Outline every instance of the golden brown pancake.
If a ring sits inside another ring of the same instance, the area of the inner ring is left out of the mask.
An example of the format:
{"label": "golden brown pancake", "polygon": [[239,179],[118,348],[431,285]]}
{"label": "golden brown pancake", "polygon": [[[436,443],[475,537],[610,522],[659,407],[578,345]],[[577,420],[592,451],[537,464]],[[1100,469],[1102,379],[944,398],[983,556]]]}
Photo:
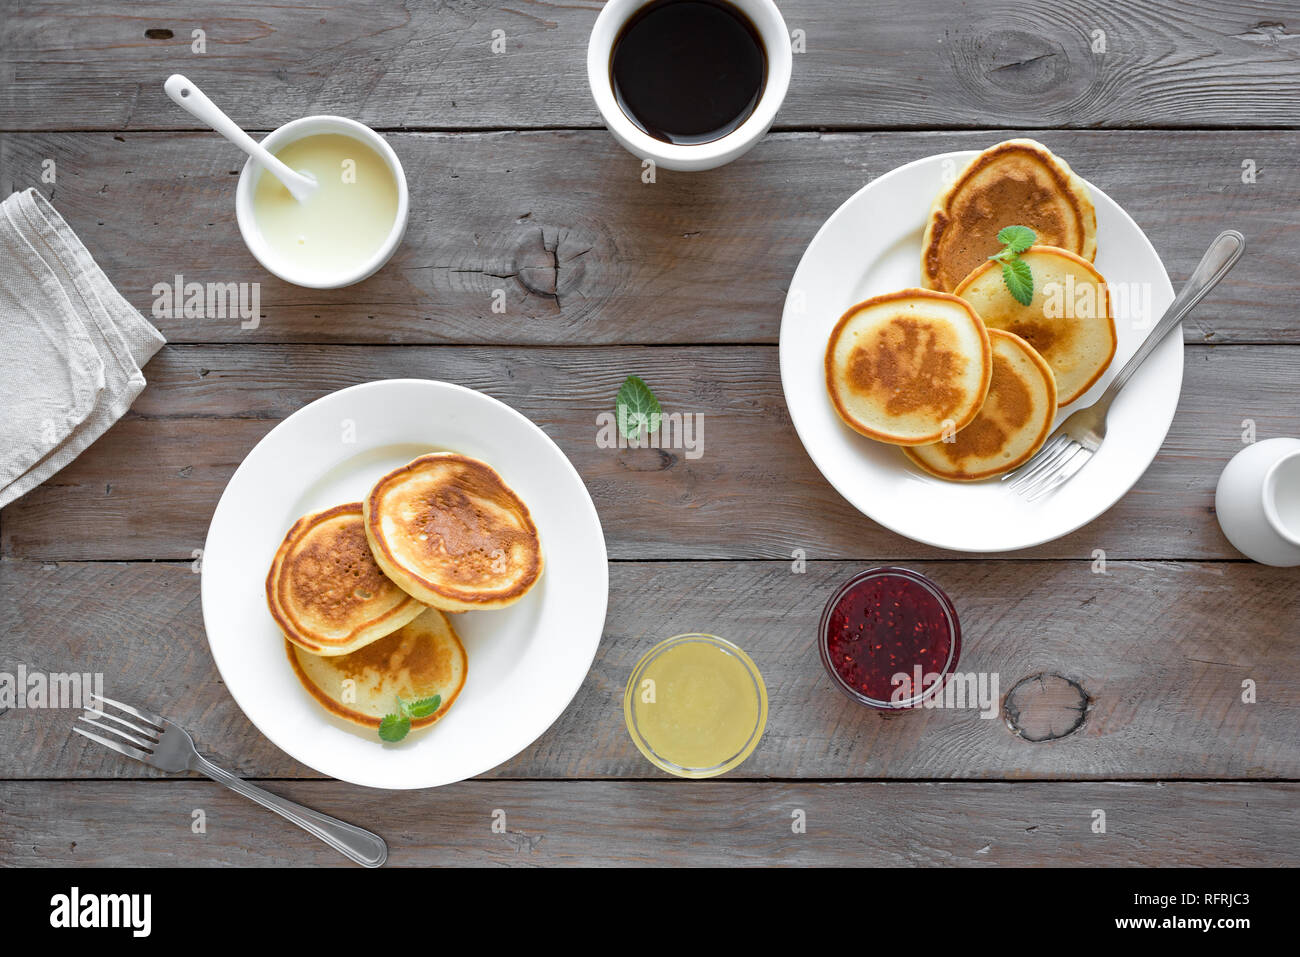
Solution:
{"label": "golden brown pancake", "polygon": [[827,389],[835,409],[846,424],[863,435],[887,443],[906,446],[928,444],[967,425],[979,411],[989,387],[991,358],[988,334],[978,315],[965,301],[946,293],[917,289],[906,289],[869,299],[852,307],[839,321],[830,336],[825,359]]}
{"label": "golden brown pancake", "polygon": [[276,552],[265,584],[269,610],[287,639],[305,650],[322,656],[347,654],[398,629],[419,615],[425,607],[387,578],[374,560],[365,533],[361,502],[345,504],[300,518],[291,528]]}
{"label": "golden brown pancake", "polygon": [[527,507],[492,468],[479,460],[447,452],[422,456],[381,478],[364,501],[367,535],[376,560],[389,577],[414,597],[429,605],[451,611],[499,608],[516,602],[534,586],[543,570],[539,535]]}
{"label": "golden brown pancake", "polygon": [[468,664],[464,647],[443,612],[427,608],[420,616],[393,633],[347,655],[324,657],[310,654],[290,643],[285,643],[289,659],[301,683],[321,705],[334,714],[367,728],[378,728],[384,716],[398,712],[398,696],[407,704],[438,694],[442,700],[437,711],[425,717],[412,719],[412,729],[427,727],[441,718],[455,701],[465,683]]}
{"label": "golden brown pancake", "polygon": [[1092,262],[1096,254],[1096,214],[1086,185],[1066,163],[1040,143],[1030,139],[1013,139],[993,146],[974,157],[932,205],[922,244],[922,286],[952,292],[969,273],[1003,248],[995,237],[1003,227],[1022,224],[1036,231],[1038,243],[1064,248]]}
{"label": "golden brown pancake", "polygon": [[976,269],[958,288],[956,294],[969,301],[990,329],[1005,329],[1025,339],[1042,355],[1055,374],[1060,405],[1065,406],[1082,396],[1105,372],[1116,352],[1117,336],[1105,280],[1092,264],[1068,251],[1044,246],[1035,246],[1020,255],[1033,274],[1033,298],[1028,306],[1021,305],[1007,290],[999,264],[990,261]]}
{"label": "golden brown pancake", "polygon": [[1048,436],[1057,410],[1055,376],[1045,360],[1024,340],[1008,332],[991,328],[989,332],[992,347],[993,367],[988,396],[978,415],[969,425],[949,437],[951,441],[904,449],[905,453],[923,469],[941,478],[957,481],[972,481],[1004,473],[1020,466],[1036,453]]}

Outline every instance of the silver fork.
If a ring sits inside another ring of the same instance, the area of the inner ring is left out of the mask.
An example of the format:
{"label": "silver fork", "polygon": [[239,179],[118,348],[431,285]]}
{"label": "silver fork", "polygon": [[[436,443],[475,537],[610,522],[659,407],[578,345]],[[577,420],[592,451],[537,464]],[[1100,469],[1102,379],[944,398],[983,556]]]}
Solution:
{"label": "silver fork", "polygon": [[[369,867],[378,867],[387,860],[388,849],[383,839],[370,832],[263,790],[209,762],[198,753],[188,732],[162,716],[96,695],[86,707],[73,729],[77,733],[122,754],[167,772],[197,771],[262,805],[301,827],[356,862]],[[121,712],[125,717],[103,710],[105,704]]]}
{"label": "silver fork", "polygon": [[1011,490],[1032,502],[1046,496],[1075,475],[1090,461],[1105,438],[1107,414],[1114,399],[1155,348],[1229,271],[1244,251],[1244,238],[1239,231],[1226,230],[1212,242],[1195,270],[1155,327],[1115,377],[1098,401],[1086,408],[1076,411],[1063,422],[1034,457],[1018,469],[1003,476],[1003,481],[1012,480]]}

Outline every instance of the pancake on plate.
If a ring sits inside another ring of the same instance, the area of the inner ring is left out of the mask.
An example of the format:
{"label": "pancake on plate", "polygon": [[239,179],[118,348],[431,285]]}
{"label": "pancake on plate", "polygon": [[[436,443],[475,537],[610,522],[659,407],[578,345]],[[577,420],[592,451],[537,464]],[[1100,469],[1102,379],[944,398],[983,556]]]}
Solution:
{"label": "pancake on plate", "polygon": [[418,618],[394,632],[350,654],[328,657],[309,654],[291,643],[285,643],[292,668],[308,692],[329,712],[366,728],[377,729],[385,715],[398,713],[398,697],[407,704],[439,694],[442,703],[432,715],[411,719],[411,729],[426,727],[440,719],[455,701],[465,683],[467,668],[466,651],[445,615],[436,609],[426,609]]}
{"label": "pancake on plate", "polygon": [[1024,225],[1035,231],[1040,243],[1064,248],[1092,262],[1096,255],[1096,216],[1088,188],[1066,163],[1040,143],[1030,139],[1012,139],[978,153],[958,174],[952,184],[936,199],[930,211],[922,243],[922,286],[952,292],[969,273],[1002,248],[995,235],[1008,225]]}
{"label": "pancake on plate", "polygon": [[266,595],[270,612],[288,640],[307,651],[319,655],[347,654],[400,628],[424,611],[424,605],[389,580],[374,560],[365,534],[362,505],[358,501],[304,516],[291,527],[275,555],[266,580]]}
{"label": "pancake on plate", "polygon": [[539,536],[527,507],[489,464],[450,452],[422,456],[378,480],[364,502],[366,533],[377,563],[392,580],[423,603],[452,612],[505,607],[522,598],[536,583],[544,568]]}
{"label": "pancake on plate", "polygon": [[992,374],[988,395],[978,415],[969,425],[951,436],[951,440],[905,449],[905,453],[923,469],[941,478],[957,481],[972,481],[997,475],[1019,467],[1037,452],[1049,434],[1057,409],[1055,377],[1047,362],[1026,342],[1015,334],[991,328]]}
{"label": "pancake on plate", "polygon": [[968,303],[950,294],[920,289],[906,289],[869,299],[852,307],[839,321],[830,336],[825,359],[826,382],[831,401],[843,421],[860,434],[887,443],[906,446],[928,444],[971,423],[988,393],[991,370],[990,342],[984,323]]}
{"label": "pancake on plate", "polygon": [[1064,406],[1078,399],[1100,378],[1116,355],[1117,335],[1105,280],[1092,264],[1068,251],[1046,246],[1034,246],[1019,255],[1033,274],[1033,298],[1028,306],[1021,305],[1007,289],[998,263],[990,261],[974,270],[961,284],[955,293],[972,305],[990,329],[1005,329],[1023,338],[1041,354],[1055,373],[1059,403]]}

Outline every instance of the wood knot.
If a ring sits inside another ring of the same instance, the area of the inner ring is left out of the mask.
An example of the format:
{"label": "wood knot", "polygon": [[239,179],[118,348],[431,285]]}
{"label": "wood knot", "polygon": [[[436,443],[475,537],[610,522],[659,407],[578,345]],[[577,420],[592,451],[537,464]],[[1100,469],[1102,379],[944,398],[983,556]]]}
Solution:
{"label": "wood knot", "polygon": [[[668,450],[647,446],[643,449],[639,447],[632,447],[620,454],[620,463],[625,470],[635,472],[645,472],[666,471],[672,469],[678,462],[677,456]],[[644,443],[649,441],[643,432],[637,441]]]}
{"label": "wood knot", "polygon": [[980,72],[993,85],[1010,92],[1038,94],[1057,88],[1069,73],[1069,61],[1065,51],[1059,42],[1019,30],[1008,30],[988,38],[981,51]]}
{"label": "wood knot", "polygon": [[[597,273],[614,261],[612,243],[602,228],[581,223],[564,227],[533,224],[523,229],[513,244],[512,273],[523,288],[533,296],[553,300],[561,309],[567,300],[576,294],[582,299],[598,297]],[[596,265],[589,275],[588,262]]]}
{"label": "wood knot", "polygon": [[1263,46],[1281,46],[1285,43],[1293,43],[1300,40],[1300,35],[1288,32],[1284,24],[1277,22],[1260,22],[1245,33],[1234,35],[1235,39]]}
{"label": "wood knot", "polygon": [[507,831],[504,836],[507,842],[511,844],[517,853],[534,853],[544,838],[544,835],[531,835],[515,831]]}
{"label": "wood knot", "polygon": [[1053,113],[1063,109],[1074,109],[1086,101],[1097,68],[1087,35],[1072,31],[1055,34],[1039,27],[1035,30],[1004,28],[960,39],[949,48],[953,71],[981,106],[988,106],[1001,115],[1008,111],[1009,99],[1019,113],[1035,106]]}
{"label": "wood knot", "polygon": [[598,317],[603,306],[619,285],[620,260],[612,237],[602,224],[582,218],[563,227],[539,222],[539,215],[531,212],[517,218],[502,234],[477,242],[456,261],[436,268],[446,269],[452,291],[491,297],[493,314],[540,316],[575,324]]}
{"label": "wood knot", "polygon": [[1013,686],[1006,696],[1003,705],[1003,716],[1008,728],[1015,734],[1031,742],[1049,741],[1065,737],[1082,726],[1093,702],[1086,690],[1077,682],[1054,673],[1039,673],[1024,678]]}

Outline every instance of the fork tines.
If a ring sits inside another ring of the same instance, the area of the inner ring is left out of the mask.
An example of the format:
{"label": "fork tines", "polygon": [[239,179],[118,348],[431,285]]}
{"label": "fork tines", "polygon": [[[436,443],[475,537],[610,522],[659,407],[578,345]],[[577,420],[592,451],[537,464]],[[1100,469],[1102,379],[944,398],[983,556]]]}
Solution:
{"label": "fork tines", "polygon": [[1050,441],[1022,470],[1024,474],[1014,473],[1007,478],[1013,478],[1010,489],[1013,493],[1022,495],[1031,502],[1043,497],[1075,474],[1092,456],[1093,452],[1077,441],[1063,434]]}
{"label": "fork tines", "polygon": [[[161,716],[97,695],[86,706],[73,729],[77,733],[124,755],[148,763],[165,730],[164,720]],[[104,704],[124,713],[126,718],[102,709]]]}
{"label": "fork tines", "polygon": [[1021,469],[1006,477],[1012,480],[1011,491],[1015,493],[1023,493],[1063,462],[1073,447],[1078,445],[1067,435],[1062,433],[1050,441]]}

